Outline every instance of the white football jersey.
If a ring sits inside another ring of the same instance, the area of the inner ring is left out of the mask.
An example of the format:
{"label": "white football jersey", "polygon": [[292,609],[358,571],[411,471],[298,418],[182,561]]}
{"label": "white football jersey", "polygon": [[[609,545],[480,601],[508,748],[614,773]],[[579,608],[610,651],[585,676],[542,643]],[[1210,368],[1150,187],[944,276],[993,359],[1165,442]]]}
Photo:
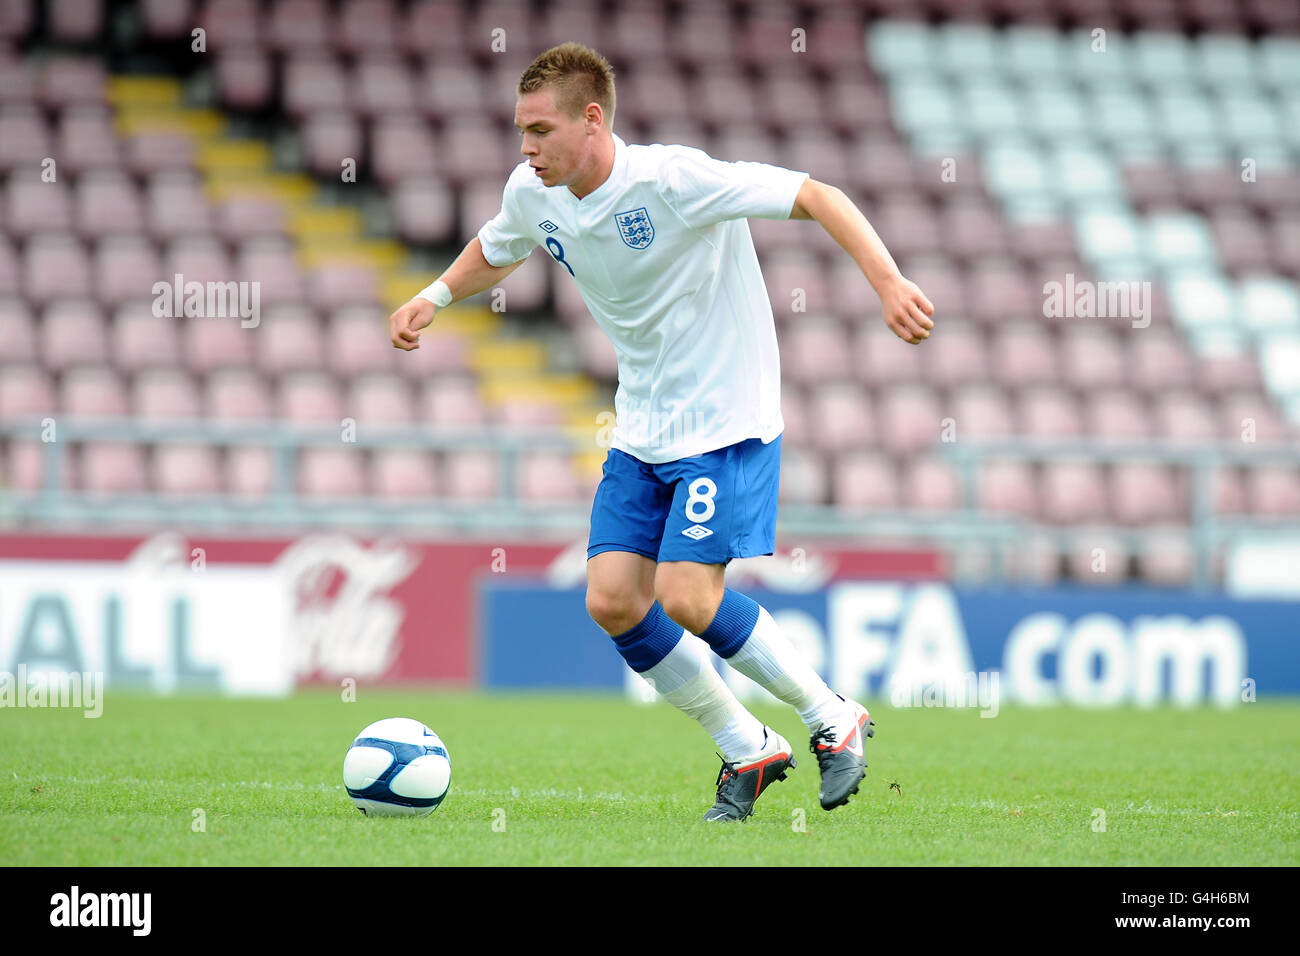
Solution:
{"label": "white football jersey", "polygon": [[746,218],[788,218],[806,174],[756,162],[722,162],[695,148],[677,145],[629,145],[615,135],[615,157],[609,179],[580,201],[567,186],[545,187],[525,160],[512,172],[504,191],[501,211],[478,232],[486,261],[498,267],[516,263],[541,243],[566,273],[558,281],[575,281],[592,315],[614,344],[619,372],[613,446],[649,464],[676,461],[755,437],[769,443],[782,432],[778,352],[773,315]]}

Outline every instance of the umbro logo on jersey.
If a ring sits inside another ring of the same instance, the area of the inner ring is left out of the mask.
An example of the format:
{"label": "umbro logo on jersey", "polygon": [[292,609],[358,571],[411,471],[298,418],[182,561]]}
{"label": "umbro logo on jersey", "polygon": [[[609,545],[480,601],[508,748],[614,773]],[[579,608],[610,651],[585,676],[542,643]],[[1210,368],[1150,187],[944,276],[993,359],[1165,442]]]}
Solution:
{"label": "umbro logo on jersey", "polygon": [[695,524],[685,529],[681,532],[686,536],[698,540],[713,534],[712,530],[703,526],[704,525]]}
{"label": "umbro logo on jersey", "polygon": [[548,219],[540,223],[538,226],[548,233],[554,233],[559,227]]}

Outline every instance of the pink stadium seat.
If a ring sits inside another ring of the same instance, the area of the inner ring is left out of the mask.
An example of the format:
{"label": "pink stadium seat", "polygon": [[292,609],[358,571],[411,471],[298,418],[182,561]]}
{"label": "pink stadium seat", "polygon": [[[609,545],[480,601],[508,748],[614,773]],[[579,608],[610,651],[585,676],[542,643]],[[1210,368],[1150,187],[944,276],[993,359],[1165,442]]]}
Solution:
{"label": "pink stadium seat", "polygon": [[1277,270],[1300,280],[1300,214],[1282,214],[1274,218],[1271,238],[1273,263]]}
{"label": "pink stadium seat", "polygon": [[396,221],[399,235],[408,242],[420,244],[433,244],[450,239],[455,228],[455,200],[450,190],[440,179],[426,176],[411,176],[400,179],[390,191],[390,209]]}
{"label": "pink stadium seat", "polygon": [[1187,347],[1181,337],[1174,333],[1147,329],[1131,338],[1126,349],[1129,359],[1129,368],[1124,380],[1128,385],[1152,395],[1163,394],[1172,389],[1184,388],[1192,377],[1192,361]]}
{"label": "pink stadium seat", "polygon": [[1032,468],[1029,464],[1019,461],[995,461],[987,462],[980,470],[978,490],[978,504],[981,509],[996,514],[1010,514],[1036,518],[1039,510],[1039,491]]}
{"label": "pink stadium seat", "polygon": [[895,257],[904,257],[921,253],[938,253],[941,249],[940,233],[935,215],[930,206],[916,198],[890,198],[884,200],[872,222],[874,227]]}
{"label": "pink stadium seat", "polygon": [[727,59],[709,58],[709,65],[697,79],[695,86],[695,115],[704,122],[720,126],[730,125],[747,127],[768,125],[766,116],[760,114],[756,92],[744,76],[729,66]]}
{"label": "pink stadium seat", "polygon": [[1200,390],[1217,396],[1236,391],[1258,390],[1262,387],[1256,360],[1250,352],[1244,351],[1235,355],[1201,356],[1196,360],[1195,383]]}
{"label": "pink stadium seat", "polygon": [[846,380],[852,376],[851,354],[848,348],[848,338],[840,322],[820,316],[796,314],[789,319],[780,334],[780,353],[783,375],[790,381],[809,384],[822,382]]}
{"label": "pink stadium seat", "polygon": [[373,268],[362,263],[350,264],[334,263],[317,268],[306,275],[309,302],[319,309],[348,305],[373,305],[377,311],[380,297],[379,276]]}
{"label": "pink stadium seat", "polygon": [[24,492],[36,491],[44,486],[45,468],[45,458],[48,452],[48,445],[38,441],[15,441],[9,442],[3,466],[2,477],[3,484],[9,489]]}
{"label": "pink stadium seat", "polygon": [[1085,431],[1096,438],[1135,442],[1144,441],[1152,436],[1153,424],[1145,403],[1137,393],[1124,389],[1104,389],[1089,394],[1084,400]]}
{"label": "pink stadium seat", "polygon": [[262,308],[276,304],[302,302],[305,292],[304,281],[299,268],[295,248],[287,239],[267,237],[247,239],[241,245],[236,263],[235,276],[238,280],[257,282],[260,290],[260,303]]}
{"label": "pink stadium seat", "polygon": [[975,195],[945,204],[940,211],[940,235],[944,250],[950,256],[967,262],[982,257],[994,257],[1006,255],[1010,249],[1010,242],[1005,221],[996,208],[985,198]]}
{"label": "pink stadium seat", "polygon": [[1179,200],[1177,170],[1169,164],[1156,162],[1128,163],[1122,170],[1129,199],[1139,211],[1146,213],[1154,209],[1167,209],[1177,207]]}
{"label": "pink stadium seat", "polygon": [[468,345],[463,337],[457,333],[428,328],[421,333],[419,349],[398,354],[394,349],[397,372],[414,381],[425,381],[431,376],[439,376],[451,373],[467,373],[471,370]]}
{"label": "pink stadium seat", "polygon": [[220,50],[254,47],[264,42],[264,25],[259,14],[259,5],[256,0],[208,0],[201,8],[198,21],[204,24],[208,34],[209,49]]}
{"label": "pink stadium seat", "polygon": [[[1077,253],[1072,226],[1062,219],[1058,221],[1015,223],[1008,224],[1008,231],[1013,253],[1018,258],[1038,263],[1048,260],[1072,257]],[[1041,292],[1041,283],[1036,287]],[[1041,309],[1041,298],[1038,305]]]}
{"label": "pink stadium seat", "polygon": [[1041,492],[1042,500],[1042,516],[1047,522],[1068,524],[1102,520],[1106,517],[1107,505],[1106,492],[1099,466],[1084,462],[1049,462],[1042,466]]}
{"label": "pink stadium seat", "polygon": [[416,110],[416,88],[411,75],[401,60],[394,60],[386,55],[363,58],[356,66],[352,86],[355,91],[355,106],[360,113],[368,117],[388,113],[410,115]]}
{"label": "pink stadium seat", "polygon": [[956,440],[960,442],[972,440],[981,441],[1005,438],[1015,433],[1015,424],[1008,404],[1002,392],[991,385],[977,384],[954,389],[951,401],[943,405],[944,418],[952,417],[954,423]]}
{"label": "pink stadium seat", "polygon": [[0,232],[0,295],[16,297],[20,290],[21,284],[21,267],[19,257],[13,246],[4,235]]}
{"label": "pink stadium seat", "polygon": [[0,360],[7,366],[23,363],[35,362],[37,355],[37,338],[35,321],[24,301],[16,298],[0,298]]}
{"label": "pink stadium seat", "polygon": [[[375,121],[372,130],[370,161],[375,174],[386,187],[398,181],[413,176],[450,176],[453,172],[429,127],[414,117],[384,117]],[[481,138],[477,144],[482,148]]]}
{"label": "pink stadium seat", "polygon": [[94,295],[94,290],[91,281],[91,269],[89,259],[80,243],[70,236],[58,234],[36,236],[28,241],[24,284],[28,299],[38,306],[55,299]]}
{"label": "pink stadium seat", "polygon": [[806,130],[789,139],[782,156],[782,164],[791,169],[808,172],[814,179],[837,185],[846,184],[850,178],[851,155],[838,138],[827,132]]}
{"label": "pink stadium seat", "polygon": [[815,448],[832,454],[875,447],[879,440],[871,403],[866,393],[857,384],[826,384],[812,389],[807,409],[810,438]]}
{"label": "pink stadium seat", "polygon": [[1154,398],[1154,407],[1159,437],[1174,441],[1206,442],[1215,440],[1217,431],[1214,418],[1209,405],[1198,396],[1191,392],[1182,391],[1163,394]]}
{"label": "pink stadium seat", "polygon": [[184,372],[174,369],[154,369],[135,375],[132,393],[132,415],[146,421],[177,420],[196,420],[202,416],[200,397],[195,381]]}
{"label": "pink stadium seat", "polygon": [[881,320],[861,322],[852,338],[852,367],[862,383],[879,390],[921,381],[923,368],[920,350],[898,338]]}
{"label": "pink stadium seat", "polygon": [[107,365],[109,360],[105,322],[97,306],[88,300],[63,299],[52,303],[44,311],[40,328],[42,343],[41,349],[45,367],[51,371],[61,372],[73,367],[91,365]]}
{"label": "pink stadium seat", "polygon": [[[20,239],[36,234],[66,233],[74,223],[71,189],[64,182],[46,183],[31,175],[22,175],[16,171],[10,175],[6,207],[3,218],[7,232]],[[39,159],[32,164],[39,169]]]}
{"label": "pink stadium seat", "polygon": [[419,401],[425,422],[434,426],[455,427],[468,427],[482,425],[487,419],[486,411],[478,395],[477,385],[474,380],[463,376],[436,378],[426,383]]}
{"label": "pink stadium seat", "polygon": [[1191,580],[1195,566],[1195,557],[1189,528],[1170,526],[1151,529],[1142,534],[1138,555],[1138,560],[1142,578],[1146,583],[1164,586],[1186,586]]}
{"label": "pink stadium seat", "polygon": [[[440,55],[424,59],[422,72],[416,83],[417,107],[429,118],[445,121],[459,116],[480,117],[488,113],[491,108],[478,70],[470,60],[458,55]],[[624,100],[621,87],[618,91],[620,111]]]}
{"label": "pink stadium seat", "polygon": [[227,107],[241,111],[256,111],[270,106],[276,93],[276,76],[273,63],[268,53],[255,47],[237,47],[233,48],[222,48],[216,59],[217,90],[223,104]]}
{"label": "pink stadium seat", "polygon": [[1220,261],[1228,272],[1236,276],[1246,271],[1266,272],[1269,267],[1271,251],[1268,236],[1258,219],[1244,207],[1239,205],[1230,205],[1211,210],[1210,220],[1216,248]]}
{"label": "pink stadium seat", "polygon": [[1022,434],[1033,438],[1066,440],[1078,437],[1082,432],[1082,425],[1076,403],[1066,391],[1058,387],[1044,385],[1027,389],[1021,394],[1020,407],[1020,430]]}
{"label": "pink stadium seat", "polygon": [[668,27],[669,50],[678,61],[700,67],[734,63],[736,58],[735,43],[736,30],[731,17],[725,13],[706,5],[685,8],[682,16]]}
{"label": "pink stadium seat", "polygon": [[0,366],[0,420],[38,418],[53,414],[56,410],[56,402],[50,376],[37,365],[21,365],[5,364]]}
{"label": "pink stadium seat", "polygon": [[940,458],[924,456],[910,460],[904,467],[901,484],[903,507],[926,511],[949,511],[959,508],[962,503],[962,493],[956,469],[950,461]]}
{"label": "pink stadium seat", "polygon": [[830,7],[817,17],[808,33],[807,50],[819,67],[829,70],[847,67],[857,68],[865,64],[865,54],[863,38],[865,25],[861,17],[852,11],[839,7]]}
{"label": "pink stadium seat", "polygon": [[339,11],[334,34],[334,46],[350,53],[371,53],[390,54],[397,53],[399,25],[397,8],[391,0],[347,0]]}
{"label": "pink stadium seat", "polygon": [[279,49],[293,52],[308,51],[323,51],[327,49],[331,39],[329,12],[323,0],[281,0],[270,9],[268,34],[272,45]]}
{"label": "pink stadium seat", "polygon": [[1295,469],[1282,466],[1267,465],[1248,468],[1245,475],[1246,495],[1251,512],[1258,516],[1291,519],[1300,518],[1300,474]]}
{"label": "pink stadium seat", "polygon": [[467,25],[467,11],[458,0],[415,0],[408,9],[406,18],[399,26],[398,37],[407,52],[440,60],[448,55],[463,55],[463,39]]}
{"label": "pink stadium seat", "polygon": [[[643,61],[662,62],[668,54],[667,18],[665,9],[655,5],[618,7],[613,10],[604,26],[605,30],[601,49],[608,48],[611,56],[627,59],[635,57]],[[590,24],[596,24],[601,18],[583,10],[580,15]]]}
{"label": "pink stadium seat", "polygon": [[207,416],[217,421],[253,421],[272,418],[271,398],[266,384],[257,375],[245,368],[232,368],[216,371],[207,378]]}
{"label": "pink stadium seat", "polygon": [[230,281],[234,273],[233,265],[223,246],[213,235],[183,237],[173,240],[167,248],[164,279],[172,279],[176,273],[182,274],[184,282]]}
{"label": "pink stadium seat", "polygon": [[249,367],[253,361],[255,336],[253,328],[243,328],[238,320],[198,317],[183,319],[181,341],[185,367],[196,373],[203,374],[217,370]]}
{"label": "pink stadium seat", "polygon": [[1043,314],[1043,303],[1040,286],[1035,288],[1026,272],[1011,259],[988,258],[975,261],[970,271],[967,287],[969,298],[964,308],[971,318],[998,333],[1010,322],[1041,321]]}
{"label": "pink stadium seat", "polygon": [[958,321],[945,324],[942,333],[935,336],[924,344],[923,361],[931,384],[940,388],[948,388],[980,382],[988,379],[990,365],[989,356],[983,335],[973,323]]}
{"label": "pink stadium seat", "polygon": [[1051,337],[1040,323],[1011,322],[995,330],[992,350],[995,379],[1006,387],[1020,387],[1060,382],[1055,347]]}
{"label": "pink stadium seat", "polygon": [[618,79],[616,123],[627,121],[635,123],[663,122],[667,120],[700,119],[693,108],[694,94],[683,75],[661,64],[643,65],[630,74],[625,88]]}
{"label": "pink stadium seat", "polygon": [[195,16],[194,4],[189,0],[141,0],[140,12],[145,33],[152,40],[172,40],[188,35]]}
{"label": "pink stadium seat", "polygon": [[[366,306],[345,306],[334,311],[327,328],[325,346],[326,360],[330,369],[340,376],[346,378],[368,373],[390,374],[395,370],[398,354],[389,341],[386,318],[379,309]],[[422,341],[421,352],[426,347]]]}
{"label": "pink stadium seat", "polygon": [[1183,520],[1187,518],[1188,503],[1185,490],[1166,466],[1148,463],[1131,462],[1114,464],[1111,468],[1109,487],[1109,499],[1112,512],[1117,521],[1132,525],[1147,525],[1154,522]]}
{"label": "pink stadium seat", "polygon": [[348,391],[344,407],[347,415],[355,419],[359,428],[367,431],[388,429],[413,424],[415,417],[415,409],[411,387],[401,379],[390,375],[368,375],[354,381]]}
{"label": "pink stadium seat", "polygon": [[226,199],[215,205],[215,229],[218,236],[230,243],[258,236],[283,236],[286,232],[285,210],[282,203],[273,197],[239,196]]}
{"label": "pink stadium seat", "polygon": [[502,468],[498,455],[492,452],[472,450],[448,452],[444,458],[442,472],[439,479],[439,485],[444,491],[445,497],[452,501],[483,501],[494,500],[501,494]]}
{"label": "pink stadium seat", "polygon": [[152,302],[154,298],[153,287],[155,283],[170,279],[152,245],[137,234],[112,236],[102,239],[97,245],[94,258],[95,288],[98,299],[109,306],[119,305],[130,300]]}
{"label": "pink stadium seat", "polygon": [[[1124,385],[1126,368],[1124,352],[1119,340],[1107,327],[1094,325],[1066,326],[1062,333],[1059,352],[1062,361],[1065,384],[1082,390]],[[1124,340],[1126,345],[1131,336],[1126,336]]]}
{"label": "pink stadium seat", "polygon": [[94,496],[144,493],[148,490],[148,477],[145,448],[135,444],[114,442],[87,442],[81,449],[79,465],[80,487],[89,494]]}
{"label": "pink stadium seat", "polygon": [[157,131],[142,131],[131,136],[125,140],[125,162],[132,172],[145,176],[162,171],[183,172],[195,168],[194,144],[191,138],[182,134]]}
{"label": "pink stadium seat", "polygon": [[212,216],[197,180],[192,174],[178,171],[162,171],[151,177],[147,190],[148,216],[149,229],[161,238],[170,239],[187,235],[206,234],[212,231]]}
{"label": "pink stadium seat", "polygon": [[[502,149],[502,137],[495,125],[463,118],[444,136],[441,150],[436,154],[438,161],[435,169],[398,167],[390,163],[392,179],[415,173],[427,173],[436,172],[459,184],[484,181],[486,177],[499,178],[499,189],[504,187],[505,175],[524,158],[519,151],[520,141],[518,136],[509,136],[510,149]],[[376,146],[376,168],[384,178]]]}
{"label": "pink stadium seat", "polygon": [[930,389],[917,385],[903,385],[886,392],[879,404],[878,422],[885,450],[898,454],[911,454],[936,444],[940,438],[943,417],[935,395]]}
{"label": "pink stadium seat", "polygon": [[316,54],[299,54],[288,57],[283,69],[282,103],[287,112],[298,119],[318,112],[346,112],[352,108],[352,97],[347,73],[336,60]]}
{"label": "pink stadium seat", "polygon": [[[103,106],[64,108],[59,125],[58,152],[59,161],[63,170],[80,171],[90,169],[118,170],[123,161],[121,144],[113,129],[111,113]],[[135,208],[132,214],[136,222],[141,215],[133,188],[129,198]]]}
{"label": "pink stadium seat", "polygon": [[380,448],[371,453],[370,488],[375,496],[384,499],[415,501],[437,497],[439,491],[437,482],[438,474],[434,456],[427,452],[405,449]]}
{"label": "pink stadium seat", "polygon": [[366,464],[364,450],[357,446],[306,447],[299,452],[297,475],[298,492],[308,499],[332,499],[360,497],[366,494]]}
{"label": "pink stadium seat", "polygon": [[1066,563],[1072,579],[1081,584],[1091,586],[1112,586],[1122,583],[1127,577],[1129,556],[1123,537],[1100,529],[1083,529],[1070,534]]}
{"label": "pink stadium seat", "polygon": [[134,372],[154,368],[174,368],[180,363],[180,344],[177,332],[177,321],[169,317],[158,317],[149,310],[147,303],[138,303],[120,308],[115,318],[111,339],[113,361],[120,370]]}
{"label": "pink stadium seat", "polygon": [[120,377],[112,369],[101,366],[89,366],[67,370],[62,377],[60,406],[63,412],[74,417],[98,418],[103,417],[121,417],[128,414],[127,393]]}
{"label": "pink stadium seat", "polygon": [[341,423],[345,415],[340,389],[331,377],[320,373],[304,371],[286,374],[279,380],[277,412],[279,418],[286,421],[308,424],[332,425],[341,429]]}
{"label": "pink stadium seat", "polygon": [[204,445],[167,443],[155,446],[153,458],[153,484],[159,494],[169,497],[180,497],[218,494],[221,490],[220,474],[220,457],[216,448]]}
{"label": "pink stadium seat", "polygon": [[833,468],[835,493],[833,502],[841,508],[856,511],[887,511],[899,508],[901,501],[900,489],[896,471],[892,462],[886,457],[874,452],[851,452],[839,456],[835,459]]}
{"label": "pink stadium seat", "polygon": [[1261,392],[1246,390],[1229,393],[1220,399],[1219,426],[1221,439],[1228,442],[1238,442],[1252,440],[1260,444],[1279,444],[1288,441],[1287,428],[1270,398]]}
{"label": "pink stadium seat", "polygon": [[540,428],[551,428],[561,425],[563,417],[556,405],[528,400],[512,400],[499,403],[491,410],[490,419],[505,427],[517,429],[526,433],[534,433]]}
{"label": "pink stadium seat", "polygon": [[227,450],[223,485],[234,498],[250,501],[265,498],[274,486],[275,466],[272,451],[264,446],[232,446]]}
{"label": "pink stadium seat", "polygon": [[314,313],[303,306],[278,306],[267,311],[256,331],[259,369],[272,376],[291,371],[320,369],[324,365],[325,353],[321,325]]}
{"label": "pink stadium seat", "polygon": [[563,453],[543,452],[531,452],[520,456],[518,461],[517,492],[520,500],[534,502],[569,502],[579,500],[580,490],[574,473],[571,458]]}
{"label": "pink stadium seat", "polygon": [[615,381],[618,375],[617,356],[611,341],[597,325],[579,325],[574,333],[577,338],[577,345],[583,369],[592,376],[607,381]]}
{"label": "pink stadium seat", "polygon": [[826,502],[829,486],[829,475],[825,459],[817,453],[805,448],[794,446],[782,449],[781,474],[779,493],[780,500],[783,504],[802,505],[818,505]]}
{"label": "pink stadium seat", "polygon": [[342,175],[345,160],[352,159],[359,167],[365,162],[363,136],[360,122],[353,115],[329,111],[310,114],[300,125],[306,161],[312,172],[324,178],[337,179]]}
{"label": "pink stadium seat", "polygon": [[91,41],[97,37],[104,25],[104,0],[53,0],[48,5],[49,30],[53,39],[60,42],[76,44]]}

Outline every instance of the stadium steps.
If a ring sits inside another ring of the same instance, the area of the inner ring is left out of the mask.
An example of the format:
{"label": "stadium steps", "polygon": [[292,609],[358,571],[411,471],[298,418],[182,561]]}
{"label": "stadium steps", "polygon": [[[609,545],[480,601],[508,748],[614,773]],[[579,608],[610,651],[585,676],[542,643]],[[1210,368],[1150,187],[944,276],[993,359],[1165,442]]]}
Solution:
{"label": "stadium steps", "polygon": [[[295,242],[299,263],[305,271],[336,265],[366,265],[377,271],[383,307],[395,308],[428,283],[428,273],[409,270],[410,252],[401,241],[365,238],[363,212],[356,207],[332,205],[321,200],[322,192],[310,175],[275,171],[273,150],[268,142],[231,136],[226,118],[217,110],[184,106],[182,84],[172,77],[112,77],[108,95],[116,113],[115,125],[121,136],[150,130],[177,133],[193,140],[197,165],[204,179],[204,193],[213,204],[239,198],[265,199],[282,204],[288,236]],[[557,419],[576,434],[592,434],[601,406],[600,385],[588,376],[552,369],[546,346],[539,341],[511,337],[501,316],[490,309],[464,304],[438,317],[438,330],[464,338],[478,380],[480,399],[493,410],[509,402],[551,406]],[[575,471],[586,480],[600,475],[604,452],[575,454]]]}

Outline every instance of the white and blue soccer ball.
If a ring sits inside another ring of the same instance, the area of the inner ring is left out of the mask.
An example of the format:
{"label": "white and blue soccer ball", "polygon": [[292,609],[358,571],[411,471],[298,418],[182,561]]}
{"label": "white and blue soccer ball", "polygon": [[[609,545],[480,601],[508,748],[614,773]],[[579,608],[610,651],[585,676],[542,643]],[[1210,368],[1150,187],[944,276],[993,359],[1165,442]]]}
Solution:
{"label": "white and blue soccer ball", "polygon": [[450,785],[451,765],[447,749],[436,733],[419,721],[407,718],[388,718],[369,725],[360,732],[346,754],[343,771],[345,787],[354,804],[367,816],[424,816],[436,809],[446,796]]}

